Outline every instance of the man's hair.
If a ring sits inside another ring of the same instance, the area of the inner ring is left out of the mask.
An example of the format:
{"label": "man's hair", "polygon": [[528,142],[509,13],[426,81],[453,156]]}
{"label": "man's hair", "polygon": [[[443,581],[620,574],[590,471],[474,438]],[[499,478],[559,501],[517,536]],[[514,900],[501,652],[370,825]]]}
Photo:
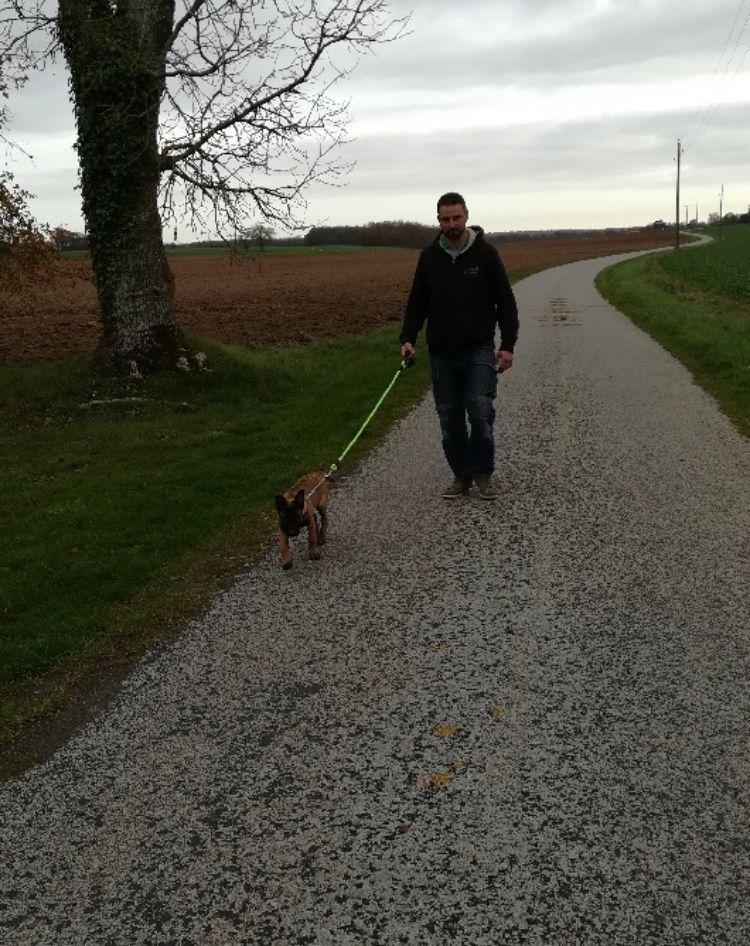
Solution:
{"label": "man's hair", "polygon": [[462,194],[455,192],[447,192],[440,197],[437,202],[437,210],[439,214],[440,206],[459,204],[466,210],[466,204]]}

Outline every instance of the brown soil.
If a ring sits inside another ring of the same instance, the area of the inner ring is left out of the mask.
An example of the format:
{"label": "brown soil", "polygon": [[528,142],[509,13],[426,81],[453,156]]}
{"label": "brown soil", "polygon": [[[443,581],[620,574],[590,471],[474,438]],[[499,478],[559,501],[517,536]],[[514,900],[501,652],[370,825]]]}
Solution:
{"label": "brown soil", "polygon": [[[377,328],[389,322],[400,321],[417,258],[416,250],[378,250],[359,253],[320,253],[285,255],[257,253],[239,262],[228,255],[170,257],[174,279],[177,323],[184,329],[243,346],[283,345]],[[66,262],[63,275],[50,287],[13,296],[0,291],[0,363],[28,364],[95,350],[98,334],[97,304],[87,261]],[[587,258],[671,244],[671,232],[638,231],[516,241],[498,246],[510,275]]]}

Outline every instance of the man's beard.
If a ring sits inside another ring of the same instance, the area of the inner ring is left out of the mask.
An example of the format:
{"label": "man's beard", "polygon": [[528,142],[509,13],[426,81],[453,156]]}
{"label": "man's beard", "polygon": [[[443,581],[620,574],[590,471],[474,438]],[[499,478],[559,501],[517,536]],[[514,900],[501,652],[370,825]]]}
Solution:
{"label": "man's beard", "polygon": [[465,230],[461,228],[449,228],[446,232],[447,238],[453,241],[459,240],[465,231]]}

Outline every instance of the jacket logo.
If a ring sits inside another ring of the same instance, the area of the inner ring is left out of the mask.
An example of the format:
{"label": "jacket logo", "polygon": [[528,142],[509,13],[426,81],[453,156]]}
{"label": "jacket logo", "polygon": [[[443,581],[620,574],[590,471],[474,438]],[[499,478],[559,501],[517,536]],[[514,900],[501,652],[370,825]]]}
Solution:
{"label": "jacket logo", "polygon": [[469,278],[474,279],[478,278],[480,274],[480,266],[471,266],[464,269],[464,275]]}

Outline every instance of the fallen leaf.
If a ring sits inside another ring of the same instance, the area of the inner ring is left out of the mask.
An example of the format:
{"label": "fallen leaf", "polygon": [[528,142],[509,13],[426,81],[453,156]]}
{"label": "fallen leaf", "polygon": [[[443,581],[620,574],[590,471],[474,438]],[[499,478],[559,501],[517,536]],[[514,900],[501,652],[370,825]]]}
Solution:
{"label": "fallen leaf", "polygon": [[455,776],[453,772],[445,772],[432,775],[423,776],[420,780],[420,787],[426,789],[432,788],[435,789],[440,789],[444,788],[454,780]]}
{"label": "fallen leaf", "polygon": [[468,769],[468,762],[465,760],[459,760],[452,766],[452,770],[447,772],[438,773],[431,775],[423,775],[420,779],[419,786],[424,789],[441,789],[446,787],[454,780],[456,776],[461,774]]}

